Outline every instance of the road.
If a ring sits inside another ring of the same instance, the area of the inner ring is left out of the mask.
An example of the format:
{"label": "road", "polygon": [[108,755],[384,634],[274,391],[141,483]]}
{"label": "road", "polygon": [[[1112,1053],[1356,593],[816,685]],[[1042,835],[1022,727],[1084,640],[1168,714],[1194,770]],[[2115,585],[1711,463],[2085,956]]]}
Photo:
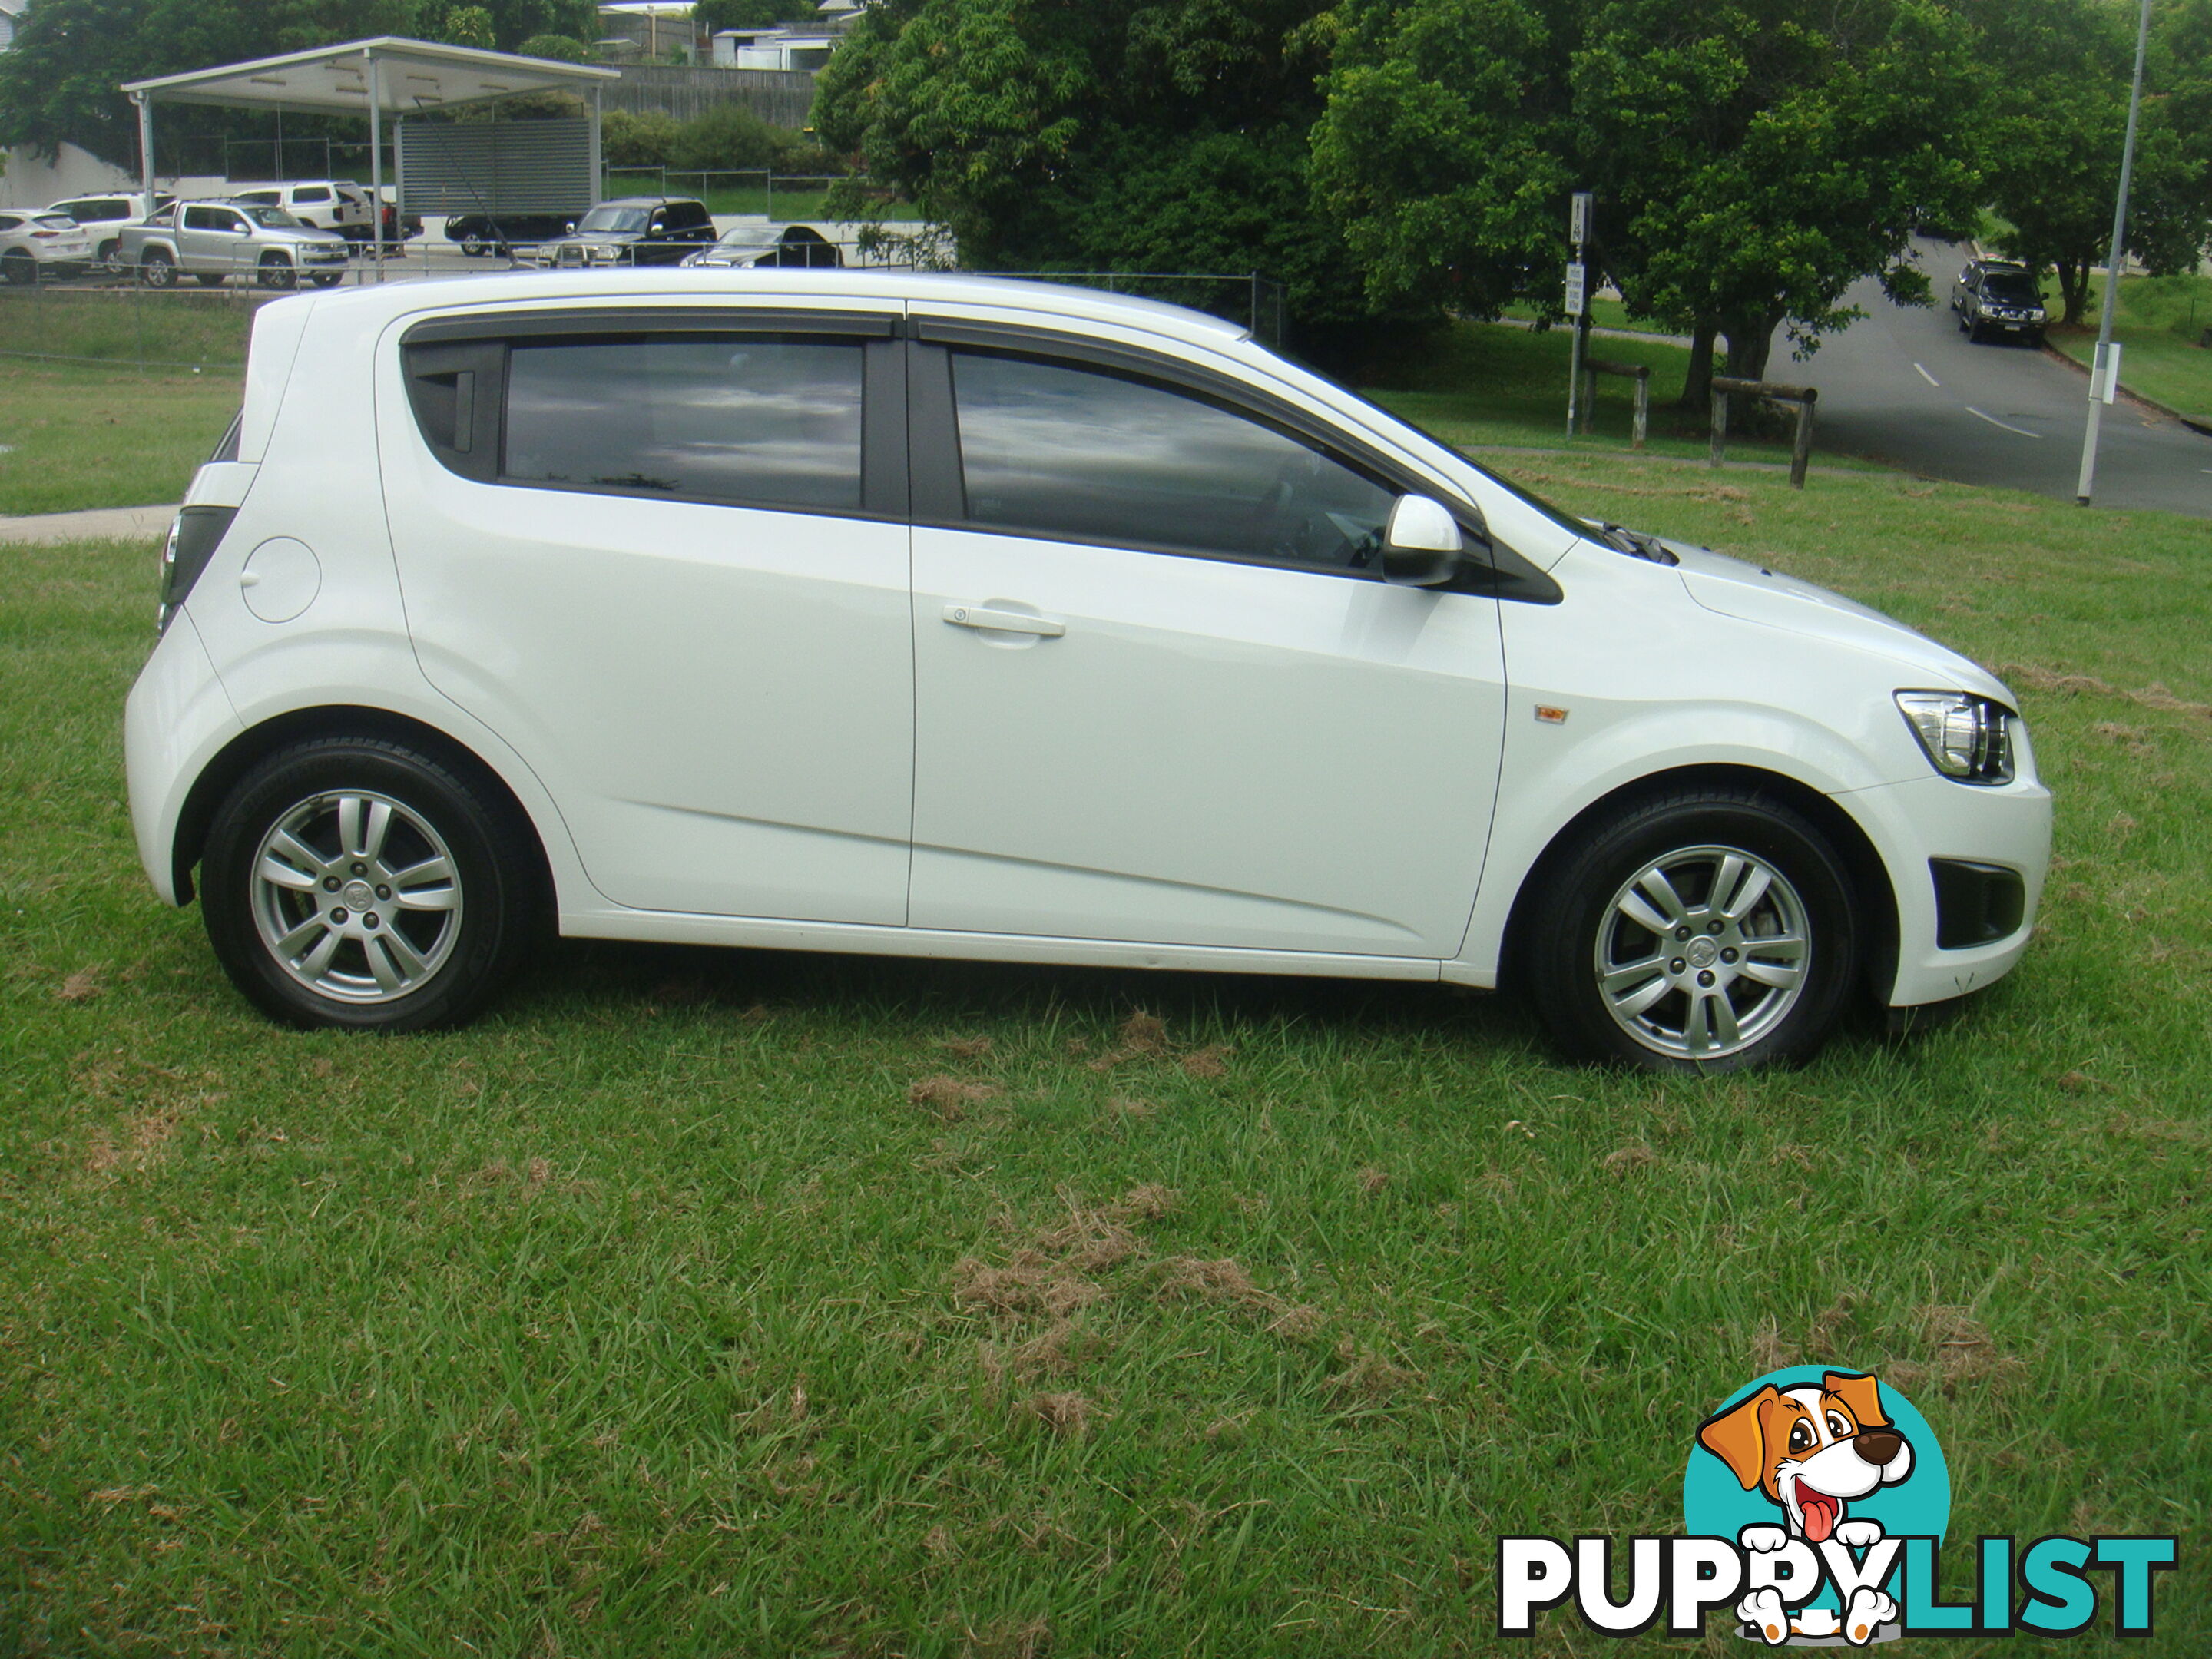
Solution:
{"label": "road", "polygon": [[[1767,372],[1771,380],[1813,384],[1820,390],[1816,449],[1875,458],[1929,477],[2075,498],[2087,405],[2086,374],[2022,343],[1970,344],[1948,306],[1950,286],[1966,256],[1956,247],[1923,240],[1915,251],[1937,298],[1934,310],[1895,306],[1869,278],[1848,296],[1869,316],[1839,335],[1828,337],[1809,362],[1793,362],[1780,338]],[[2155,508],[2212,519],[2212,439],[2124,398],[2104,411],[2094,488],[2096,506]]]}

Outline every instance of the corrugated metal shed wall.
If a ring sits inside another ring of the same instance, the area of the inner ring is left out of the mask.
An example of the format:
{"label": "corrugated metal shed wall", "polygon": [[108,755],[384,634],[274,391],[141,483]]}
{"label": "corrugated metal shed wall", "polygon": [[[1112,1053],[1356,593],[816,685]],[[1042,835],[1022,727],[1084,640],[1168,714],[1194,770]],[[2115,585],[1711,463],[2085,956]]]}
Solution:
{"label": "corrugated metal shed wall", "polygon": [[586,118],[482,123],[400,123],[398,131],[398,164],[408,210],[411,212],[570,213],[585,210],[592,200],[591,123]]}

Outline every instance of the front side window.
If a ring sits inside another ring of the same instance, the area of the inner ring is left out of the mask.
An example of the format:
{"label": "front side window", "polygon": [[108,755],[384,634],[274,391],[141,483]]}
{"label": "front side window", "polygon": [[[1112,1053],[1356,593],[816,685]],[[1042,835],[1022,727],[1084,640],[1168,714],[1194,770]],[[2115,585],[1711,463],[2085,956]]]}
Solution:
{"label": "front side window", "polygon": [[503,475],[514,482],[567,488],[647,493],[677,498],[834,510],[857,510],[861,500],[863,349],[860,341],[750,335],[515,343],[509,362]]}
{"label": "front side window", "polygon": [[255,222],[265,228],[300,228],[300,222],[282,208],[271,206],[262,206],[246,210],[247,216]]}
{"label": "front side window", "polygon": [[976,525],[1038,536],[1345,569],[1369,567],[1395,498],[1393,491],[1340,460],[1254,418],[1177,390],[1102,370],[964,349],[953,354],[954,391],[969,520]]}

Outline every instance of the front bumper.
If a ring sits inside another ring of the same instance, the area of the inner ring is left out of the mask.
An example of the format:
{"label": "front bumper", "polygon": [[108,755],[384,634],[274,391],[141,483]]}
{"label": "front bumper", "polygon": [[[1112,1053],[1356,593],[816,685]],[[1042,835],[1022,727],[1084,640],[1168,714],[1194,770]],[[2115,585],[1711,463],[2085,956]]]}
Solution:
{"label": "front bumper", "polygon": [[[2035,780],[2022,741],[2021,776],[2013,783],[1996,787],[1966,786],[1937,775],[1847,793],[1833,797],[1873,840],[1890,875],[1898,915],[1898,961],[1886,1000],[1893,1007],[1930,1004],[1967,994],[1993,983],[2015,966],[2033,935],[2034,918],[2051,858],[2052,805],[2049,791]],[[1991,938],[1990,933],[2015,919],[2016,924]]]}

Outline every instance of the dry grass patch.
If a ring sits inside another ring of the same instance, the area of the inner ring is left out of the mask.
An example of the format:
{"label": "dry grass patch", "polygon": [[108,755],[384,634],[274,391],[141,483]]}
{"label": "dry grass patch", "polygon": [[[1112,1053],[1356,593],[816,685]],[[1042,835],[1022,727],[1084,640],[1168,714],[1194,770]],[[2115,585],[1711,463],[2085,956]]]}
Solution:
{"label": "dry grass patch", "polygon": [[969,1108],[996,1098],[1001,1091],[997,1085],[942,1075],[921,1079],[910,1085],[906,1095],[908,1103],[931,1112],[943,1122],[957,1122],[965,1117]]}

